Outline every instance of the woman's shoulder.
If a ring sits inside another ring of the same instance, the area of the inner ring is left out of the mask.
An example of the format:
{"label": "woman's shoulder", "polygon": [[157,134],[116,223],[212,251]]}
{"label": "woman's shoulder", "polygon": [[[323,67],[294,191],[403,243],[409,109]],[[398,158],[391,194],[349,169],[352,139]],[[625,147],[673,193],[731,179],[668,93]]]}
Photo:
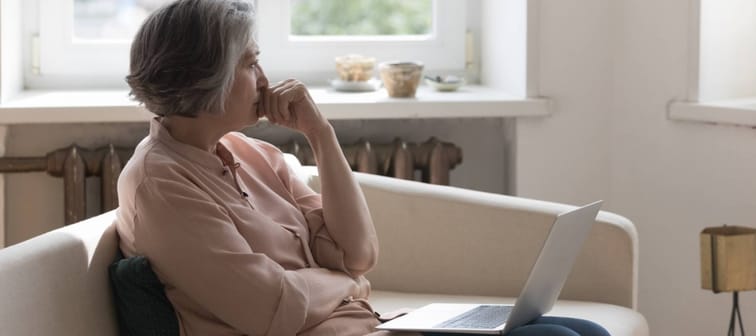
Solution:
{"label": "woman's shoulder", "polygon": [[248,136],[241,132],[230,132],[222,137],[222,141],[227,141],[231,143],[245,143],[250,146],[257,148],[266,149],[274,149],[280,151],[276,146],[266,141],[252,137]]}
{"label": "woman's shoulder", "polygon": [[119,178],[119,184],[122,180],[129,185],[136,187],[147,179],[155,177],[159,178],[179,174],[179,171],[182,166],[177,156],[164,148],[160,146],[159,142],[152,140],[148,137],[137,145],[132,156],[124,167]]}
{"label": "woman's shoulder", "polygon": [[236,155],[245,155],[251,152],[252,153],[265,157],[268,159],[283,160],[282,156],[283,154],[279,148],[272,144],[266,141],[248,136],[240,132],[230,132],[221,139],[228,148]]}

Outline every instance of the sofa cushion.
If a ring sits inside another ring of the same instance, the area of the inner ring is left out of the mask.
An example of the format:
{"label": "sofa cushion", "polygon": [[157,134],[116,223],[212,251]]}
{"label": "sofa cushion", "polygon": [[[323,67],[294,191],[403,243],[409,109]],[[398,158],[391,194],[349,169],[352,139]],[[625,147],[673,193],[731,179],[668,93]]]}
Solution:
{"label": "sofa cushion", "polygon": [[[580,318],[595,322],[604,327],[613,336],[645,336],[649,335],[648,325],[644,318],[638,312],[628,308],[609,304],[575,301],[564,301],[560,300],[547,315]],[[418,308],[424,305],[436,302],[447,303],[476,303],[499,304],[514,304],[515,298],[437,294],[418,294],[394,292],[390,291],[373,290],[370,295],[371,306],[379,313],[393,311],[403,308]]]}
{"label": "sofa cushion", "polygon": [[165,295],[164,287],[150,267],[149,261],[141,255],[118,260],[109,267],[110,278],[114,291],[114,299],[118,316],[121,335],[179,336],[178,321],[173,308]]}

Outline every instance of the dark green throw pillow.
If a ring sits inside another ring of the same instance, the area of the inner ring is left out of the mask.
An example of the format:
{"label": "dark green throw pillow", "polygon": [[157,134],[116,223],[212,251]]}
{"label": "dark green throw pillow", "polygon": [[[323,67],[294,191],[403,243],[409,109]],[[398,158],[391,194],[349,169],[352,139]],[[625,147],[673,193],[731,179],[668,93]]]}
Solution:
{"label": "dark green throw pillow", "polygon": [[179,336],[178,322],[173,307],[166,297],[163,285],[152,270],[149,262],[145,257],[139,256],[123,259],[121,255],[119,259],[109,266],[109,271],[118,316],[121,335],[136,336]]}

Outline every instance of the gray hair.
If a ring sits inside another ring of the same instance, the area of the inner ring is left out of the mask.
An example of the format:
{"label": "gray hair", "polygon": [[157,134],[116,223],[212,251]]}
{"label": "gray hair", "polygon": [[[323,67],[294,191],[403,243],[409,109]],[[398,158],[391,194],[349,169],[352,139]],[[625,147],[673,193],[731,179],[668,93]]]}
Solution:
{"label": "gray hair", "polygon": [[233,82],[236,68],[245,50],[253,40],[254,14],[252,3],[244,0],[178,0],[163,7],[152,13],[144,22],[136,35],[131,47],[130,72],[126,79],[131,89],[130,96],[145,105],[148,110],[160,116],[178,115],[188,117],[196,117],[200,112],[225,113],[225,102]]}

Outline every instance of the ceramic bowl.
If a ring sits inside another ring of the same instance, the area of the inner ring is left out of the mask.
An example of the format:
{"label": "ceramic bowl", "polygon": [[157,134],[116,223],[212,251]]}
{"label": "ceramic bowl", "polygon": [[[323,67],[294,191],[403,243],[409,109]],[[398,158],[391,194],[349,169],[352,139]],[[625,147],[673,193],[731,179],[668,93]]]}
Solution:
{"label": "ceramic bowl", "polygon": [[425,79],[425,83],[429,86],[438,91],[446,92],[455,91],[465,84],[465,80],[463,78],[455,76],[447,76],[443,77],[439,76],[434,77],[426,76]]}
{"label": "ceramic bowl", "polygon": [[386,62],[379,65],[380,76],[387,91],[390,97],[410,98],[415,96],[416,90],[420,82],[421,77],[424,65],[420,62]]}

